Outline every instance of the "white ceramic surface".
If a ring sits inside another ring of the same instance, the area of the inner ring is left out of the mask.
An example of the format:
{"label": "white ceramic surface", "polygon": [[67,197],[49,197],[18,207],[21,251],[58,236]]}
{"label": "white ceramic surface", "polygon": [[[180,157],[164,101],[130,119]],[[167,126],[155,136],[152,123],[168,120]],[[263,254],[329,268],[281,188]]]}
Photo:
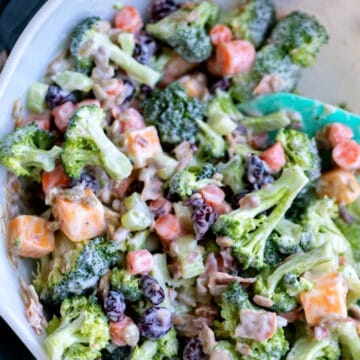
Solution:
{"label": "white ceramic surface", "polygon": [[[327,28],[330,34],[330,42],[321,52],[317,64],[312,68],[304,71],[304,76],[299,88],[305,95],[315,97],[333,104],[345,101],[349,104],[352,110],[360,113],[360,41],[360,11],[359,0],[342,0],[341,4],[336,0],[275,0],[281,15],[293,9],[300,9],[315,14]],[[41,79],[50,60],[58,53],[72,28],[81,20],[90,15],[99,15],[105,18],[109,18],[113,12],[112,7],[116,0],[49,0],[32,20],[17,43],[0,78],[0,105],[1,113],[0,139],[12,129],[11,114],[13,103],[15,99],[23,100],[27,89],[32,82]],[[37,360],[46,359],[41,347],[41,339],[36,336],[25,319],[24,308],[20,295],[16,273],[8,261],[5,237],[0,235],[0,250],[0,314],[32,352]],[[124,0],[120,3],[130,3],[145,12],[149,4],[149,0],[136,0],[128,1]],[[230,7],[240,1],[234,0],[218,0],[217,2]],[[28,279],[30,269],[23,263],[20,267],[20,271]],[[4,208],[4,186],[0,186],[0,205]],[[0,184],[5,184],[5,171],[1,168],[0,175]]]}

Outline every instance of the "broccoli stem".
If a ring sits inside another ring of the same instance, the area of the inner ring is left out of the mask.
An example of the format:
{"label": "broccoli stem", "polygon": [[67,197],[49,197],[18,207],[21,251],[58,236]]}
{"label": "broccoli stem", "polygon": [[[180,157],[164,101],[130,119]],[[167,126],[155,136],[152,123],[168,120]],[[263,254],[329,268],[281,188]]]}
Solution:
{"label": "broccoli stem", "polygon": [[[99,154],[101,161],[109,175],[115,180],[121,180],[125,178],[130,174],[132,170],[132,166],[130,161],[125,154],[124,154],[117,148],[115,144],[110,141],[103,131],[98,131],[98,128],[95,126],[91,126],[87,129],[93,140],[97,146],[99,150]],[[121,174],[119,174],[119,169],[121,169]]]}
{"label": "broccoli stem", "polygon": [[54,170],[55,166],[55,159],[59,156],[62,151],[61,147],[55,146],[49,150],[34,149],[28,146],[24,145],[17,145],[16,148],[19,154],[19,160],[25,163],[29,166],[32,166],[41,168],[45,171],[50,171]]}
{"label": "broccoli stem", "polygon": [[337,330],[340,342],[343,346],[343,359],[359,359],[360,355],[360,339],[358,335],[355,327],[353,323],[349,321],[339,324]]}
{"label": "broccoli stem", "polygon": [[242,120],[243,125],[251,132],[254,134],[264,133],[274,131],[283,128],[287,127],[291,122],[286,112],[282,110],[277,112],[276,112],[260,117],[247,117]]}
{"label": "broccoli stem", "polygon": [[117,65],[125,71],[128,75],[134,79],[139,82],[147,85],[151,87],[154,87],[161,77],[160,73],[147,66],[143,65],[138,62],[127,53],[111,42],[109,38],[105,35],[101,34],[97,34],[96,38],[99,44],[99,45],[103,45],[110,50],[110,59]]}
{"label": "broccoli stem", "polygon": [[277,286],[285,274],[293,273],[299,276],[303,273],[310,270],[315,267],[331,261],[334,257],[331,247],[330,243],[324,243],[323,245],[309,252],[295,255],[281,265],[268,277],[267,282],[268,290],[270,295],[274,293]]}

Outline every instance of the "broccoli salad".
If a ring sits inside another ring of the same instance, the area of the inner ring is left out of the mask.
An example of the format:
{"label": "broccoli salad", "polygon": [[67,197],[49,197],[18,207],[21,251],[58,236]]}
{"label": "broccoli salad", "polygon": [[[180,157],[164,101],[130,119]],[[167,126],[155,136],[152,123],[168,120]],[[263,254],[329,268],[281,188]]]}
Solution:
{"label": "broccoli salad", "polygon": [[12,208],[8,231],[8,247],[12,258],[34,258],[33,279],[20,279],[28,321],[38,335],[44,335],[44,349],[50,360],[163,360],[168,359],[201,360],[313,360],[360,359],[360,186],[357,178],[360,168],[360,145],[353,140],[353,131],[344,124],[334,122],[320,129],[314,138],[303,132],[301,115],[285,109],[263,116],[241,112],[238,105],[261,94],[295,91],[302,69],[313,65],[321,46],[329,41],[326,30],[313,16],[297,11],[280,18],[270,0],[246,0],[227,13],[210,1],[180,3],[173,0],[154,0],[146,20],[135,7],[116,5],[112,21],[93,16],[76,25],[63,52],[50,63],[43,79],[31,85],[27,93],[25,114],[19,101],[14,106],[15,130],[0,141],[0,164],[7,167]]}

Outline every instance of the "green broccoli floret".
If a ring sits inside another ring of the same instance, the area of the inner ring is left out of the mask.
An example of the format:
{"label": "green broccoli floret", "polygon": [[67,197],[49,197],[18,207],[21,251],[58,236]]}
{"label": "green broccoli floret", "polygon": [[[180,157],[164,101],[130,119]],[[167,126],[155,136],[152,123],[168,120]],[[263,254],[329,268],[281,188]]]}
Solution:
{"label": "green broccoli floret", "polygon": [[269,29],[275,21],[275,9],[273,3],[269,0],[247,0],[245,4],[241,6],[239,11],[231,21],[230,24],[232,30],[236,38],[243,40],[247,40],[253,43],[257,49],[262,44]]}
{"label": "green broccoli floret", "polygon": [[54,142],[52,135],[46,131],[40,130],[35,123],[30,123],[30,124],[17,128],[11,133],[7,135],[4,139],[0,141],[0,164],[6,167],[17,176],[27,176],[37,181],[41,181],[41,171],[52,171],[55,167],[55,161],[59,156],[62,150],[59,146],[54,146],[49,150],[48,150]]}
{"label": "green broccoli floret", "polygon": [[360,358],[360,338],[357,332],[356,327],[356,322],[352,321],[345,321],[340,323],[336,326],[335,333],[338,336],[342,351],[342,359],[347,360],[354,360]]}
{"label": "green broccoli floret", "polygon": [[145,201],[142,200],[140,195],[135,192],[124,200],[123,204],[124,206],[124,212],[121,218],[121,222],[124,227],[130,231],[139,231],[144,230],[150,226],[153,220],[153,217],[151,212]]}
{"label": "green broccoli floret", "polygon": [[97,237],[85,243],[78,243],[74,244],[65,238],[57,239],[57,246],[51,258],[41,264],[42,265],[37,274],[34,285],[40,295],[40,299],[50,305],[56,305],[60,303],[65,299],[73,295],[81,295],[86,291],[95,287],[102,275],[112,266],[118,261],[118,254],[116,244],[101,237]]}
{"label": "green broccoli floret", "polygon": [[198,150],[196,154],[198,159],[211,159],[216,158],[214,159],[220,158],[224,156],[226,151],[226,143],[224,138],[215,131],[205,122],[200,120],[196,120],[200,130],[197,137],[199,138]]}
{"label": "green broccoli floret", "polygon": [[101,46],[105,48],[109,53],[110,60],[116,65],[125,71],[130,77],[139,82],[154,87],[160,78],[161,74],[149,67],[139,63],[129,54],[111,41],[109,36],[110,35],[98,32],[97,28],[100,18],[98,17],[89,17],[77,26],[74,30],[71,37],[70,51],[75,63],[75,70],[86,74],[90,73],[93,66],[94,59],[93,58],[94,51],[83,51],[83,46],[90,46],[95,50]]}
{"label": "green broccoli floret", "polygon": [[202,119],[204,115],[205,105],[199,100],[188,96],[182,86],[177,83],[172,83],[165,89],[156,89],[149,98],[143,102],[142,107],[147,124],[156,126],[162,142],[166,144],[177,144],[184,141],[194,142],[198,129],[197,119]]}
{"label": "green broccoli floret", "polygon": [[337,226],[348,240],[351,246],[354,259],[356,262],[360,262],[360,242],[358,241],[360,232],[360,197],[356,201],[348,205],[344,209],[350,218],[350,221],[345,221],[339,217],[335,219]]}
{"label": "green broccoli floret", "polygon": [[304,227],[284,218],[279,221],[280,222],[276,225],[274,233],[270,236],[277,246],[278,250],[283,254],[288,255],[304,250],[309,250],[311,245],[312,235],[309,227]]}
{"label": "green broccoli floret", "polygon": [[171,359],[177,356],[179,348],[176,332],[174,328],[170,328],[172,329],[167,333],[160,339],[156,341],[150,340],[145,340],[142,344],[135,347],[131,360],[143,360],[147,359],[160,360]]}
{"label": "green broccoli floret", "polygon": [[265,341],[260,342],[256,341],[246,341],[247,345],[250,347],[251,351],[249,355],[243,355],[242,360],[278,360],[283,359],[289,348],[289,344],[285,337],[283,328],[278,328],[273,336],[269,339]]}
{"label": "green broccoli floret", "polygon": [[314,201],[310,204],[302,218],[302,223],[310,228],[312,235],[312,239],[311,246],[314,248],[326,242],[330,243],[334,252],[337,254],[346,255],[348,260],[352,261],[352,254],[351,247],[348,241],[336,225],[334,220],[338,215],[338,209],[333,200],[325,198],[323,199]]}
{"label": "green broccoli floret", "polygon": [[280,252],[277,245],[273,239],[271,235],[267,240],[265,245],[264,254],[264,261],[267,265],[271,266],[275,266],[279,264],[283,260],[285,256],[281,253]]}
{"label": "green broccoli floret", "polygon": [[219,304],[221,308],[220,314],[224,321],[216,325],[220,330],[221,328],[222,335],[230,336],[241,342],[246,343],[251,349],[250,355],[242,355],[242,358],[248,360],[275,360],[280,359],[284,356],[288,349],[288,343],[285,338],[283,331],[280,327],[273,336],[267,341],[260,342],[253,340],[236,338],[235,333],[235,330],[239,324],[241,310],[252,309],[256,310],[255,306],[251,304],[248,298],[248,294],[243,290],[239,283],[234,282],[221,293]]}
{"label": "green broccoli floret", "polygon": [[217,90],[215,95],[208,104],[206,111],[207,119],[209,126],[220,135],[226,135],[230,133],[235,130],[238,125],[237,122],[243,119],[243,115],[237,109],[229,93],[219,90]]}
{"label": "green broccoli floret", "polygon": [[239,314],[242,309],[254,309],[254,306],[250,302],[248,298],[248,294],[243,290],[240,284],[233,282],[221,293],[220,304],[221,310],[220,314],[223,319],[222,326],[223,330],[229,333],[233,338],[235,335],[235,330],[239,323],[240,319]]}
{"label": "green broccoli floret", "polygon": [[204,1],[197,5],[192,10],[180,9],[174,12],[155,23],[149,24],[146,27],[147,32],[156,38],[165,42],[187,61],[193,63],[201,62],[210,57],[212,50],[211,40],[205,29],[205,25],[217,15],[218,11],[218,7],[210,2]]}
{"label": "green broccoli floret", "polygon": [[318,22],[316,18],[308,14],[297,11],[295,11],[279,21],[272,32],[270,41],[276,45],[284,49],[290,56],[293,62],[305,67],[311,66],[315,61],[316,56],[322,45],[328,43],[328,35],[325,28]]}
{"label": "green broccoli floret", "polygon": [[285,110],[281,110],[264,116],[258,117],[245,117],[242,121],[242,123],[250,133],[254,134],[258,134],[265,133],[281,129],[288,126],[291,122],[291,121],[287,114]]}
{"label": "green broccoli floret", "polygon": [[128,346],[123,346],[119,347],[116,347],[114,350],[110,351],[107,349],[103,350],[101,356],[101,360],[130,360],[131,358],[132,348]]}
{"label": "green broccoli floret", "polygon": [[61,305],[60,312],[60,320],[56,316],[50,323],[51,331],[46,338],[44,342],[44,347],[46,352],[51,360],[72,359],[83,359],[94,360],[100,357],[102,349],[106,346],[110,339],[109,328],[106,316],[94,298],[78,297],[65,299]]}
{"label": "green broccoli floret", "polygon": [[233,84],[230,90],[233,98],[240,102],[248,100],[253,96],[253,91],[265,75],[272,76],[273,80],[277,83],[276,88],[277,91],[290,92],[295,88],[300,76],[300,66],[293,63],[288,55],[280,48],[274,45],[267,45],[257,52],[253,68],[248,72],[237,75],[233,79]]}
{"label": "green broccoli floret", "polygon": [[[213,226],[213,230],[217,236],[229,236],[233,241],[233,253],[245,268],[252,267],[259,269],[265,267],[264,258],[264,252],[266,241],[297,195],[308,181],[300,167],[296,166],[284,170],[280,178],[266,188],[250,193],[242,200],[244,203],[255,204],[254,206],[242,207],[231,212],[220,216]],[[262,214],[264,211],[268,211],[267,215]]]}
{"label": "green broccoli floret", "polygon": [[73,178],[79,178],[84,167],[91,165],[103,167],[106,172],[115,180],[121,180],[129,176],[132,170],[132,165],[130,161],[111,141],[105,134],[103,130],[103,122],[105,117],[105,113],[102,109],[95,105],[80,107],[72,116],[65,132],[65,141],[63,145],[63,152],[61,157],[66,173]]}
{"label": "green broccoli floret", "polygon": [[128,273],[125,269],[120,269],[116,268],[112,270],[110,278],[111,287],[115,290],[122,293],[127,301],[133,302],[139,300],[142,296],[142,292],[140,288],[140,278],[137,277]]}
{"label": "green broccoli floret", "polygon": [[305,133],[291,129],[282,129],[277,133],[276,140],[280,142],[285,152],[287,163],[286,161],[286,166],[299,165],[308,177],[310,181],[316,180],[321,174],[321,159],[320,159],[315,139],[310,137]]}
{"label": "green broccoli floret", "polygon": [[216,172],[216,168],[213,164],[206,162],[200,168],[197,173],[197,180],[209,179],[213,178],[212,177]]}
{"label": "green broccoli floret", "polygon": [[184,199],[192,195],[193,192],[199,190],[203,187],[209,184],[215,184],[221,186],[221,185],[218,181],[211,179],[204,179],[198,180],[196,172],[191,172],[190,169],[185,169],[175,173],[170,179],[168,183],[168,189],[170,194],[175,194],[179,195],[183,199]]}
{"label": "green broccoli floret", "polygon": [[300,279],[298,283],[294,281],[294,276],[297,280],[304,272],[309,271],[323,264],[332,262],[334,254],[329,244],[325,243],[319,247],[306,253],[295,254],[271,272],[269,268],[265,270],[258,276],[255,286],[255,292],[272,300],[273,304],[272,308],[277,311],[284,312],[294,309],[297,305],[297,301],[294,295],[294,290],[296,287],[301,291],[307,288],[309,284],[304,280]]}
{"label": "green broccoli floret", "polygon": [[336,340],[330,336],[325,337],[321,340],[317,340],[309,336],[304,336],[298,339],[297,339],[287,356],[285,360],[300,360],[298,359],[307,360],[339,360],[341,353],[340,348]]}
{"label": "green broccoli floret", "polygon": [[230,187],[234,194],[238,194],[242,190],[243,190],[245,186],[243,181],[243,177],[245,173],[245,167],[241,158],[239,155],[235,155],[226,163],[220,163],[217,167],[217,171],[223,175],[222,183]]}

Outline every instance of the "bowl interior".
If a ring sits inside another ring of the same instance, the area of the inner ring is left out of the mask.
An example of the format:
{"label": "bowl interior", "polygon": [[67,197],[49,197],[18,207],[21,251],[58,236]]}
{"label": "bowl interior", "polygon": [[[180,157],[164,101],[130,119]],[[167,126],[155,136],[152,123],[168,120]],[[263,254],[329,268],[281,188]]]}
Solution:
{"label": "bowl interior", "polygon": [[[11,113],[14,101],[18,99],[23,102],[29,85],[36,80],[41,80],[48,64],[61,50],[72,28],[80,21],[89,15],[98,15],[104,18],[110,18],[113,13],[114,0],[75,0],[69,1],[49,0],[30,23],[17,43],[0,78],[0,106],[3,124],[0,128],[0,139],[12,129]],[[322,49],[315,67],[306,70],[298,89],[304,94],[336,105],[341,102],[347,102],[353,111],[360,113],[360,104],[357,100],[360,89],[360,49],[357,35],[360,31],[360,8],[357,0],[342,0],[340,12],[337,0],[275,0],[280,15],[296,8],[315,14],[327,28],[330,34],[330,43]],[[17,272],[11,265],[7,256],[5,236],[6,222],[6,205],[5,190],[6,172],[0,169],[0,205],[2,210],[0,259],[2,291],[0,293],[0,314],[9,324],[38,360],[46,359],[41,347],[41,338],[37,337],[28,324],[24,312],[24,306],[20,296]],[[31,277],[31,265],[25,261],[19,261],[18,271],[26,280]],[[139,8],[145,14],[151,1],[133,0],[120,2],[124,4],[128,3]],[[240,1],[230,0],[217,0],[224,7],[231,7]]]}

